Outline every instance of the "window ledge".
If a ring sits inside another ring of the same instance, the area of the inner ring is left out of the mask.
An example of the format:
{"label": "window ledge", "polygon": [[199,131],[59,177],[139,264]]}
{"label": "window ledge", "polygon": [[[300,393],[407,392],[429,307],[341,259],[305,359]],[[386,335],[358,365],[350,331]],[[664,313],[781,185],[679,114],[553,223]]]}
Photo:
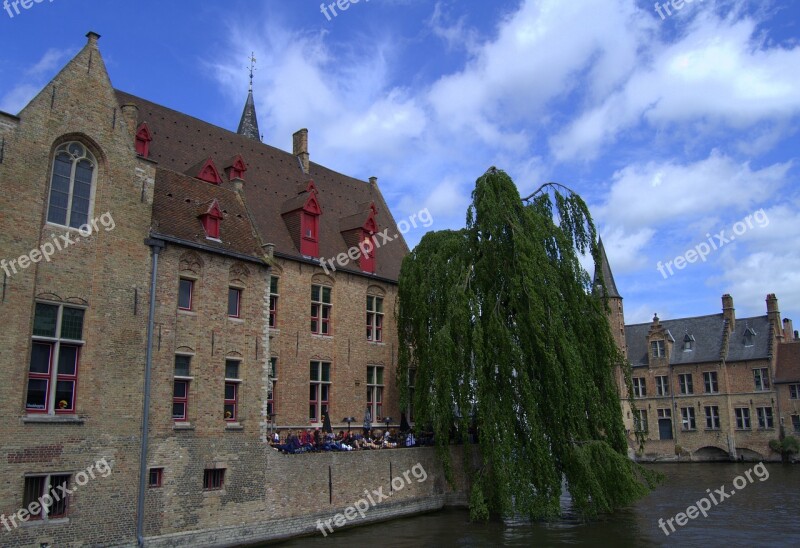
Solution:
{"label": "window ledge", "polygon": [[195,310],[191,309],[184,309],[178,308],[177,310],[178,314],[188,316],[196,316],[197,312]]}
{"label": "window ledge", "polygon": [[237,422],[229,422],[231,423],[226,423],[225,427],[225,431],[242,431],[244,430],[244,426]]}
{"label": "window ledge", "polygon": [[239,317],[227,316],[228,320],[234,323],[241,324],[242,324],[246,321],[243,318]]}
{"label": "window ledge", "polygon": [[696,428],[693,428],[689,429],[683,429],[680,431],[686,433],[697,432],[697,430]]}
{"label": "window ledge", "polygon": [[22,417],[22,422],[25,424],[71,424],[82,425],[85,423],[85,419],[76,415],[49,415],[43,414],[41,415],[27,415]]}
{"label": "window ledge", "polygon": [[376,346],[386,346],[386,343],[382,341],[375,341],[367,340],[368,344]]}
{"label": "window ledge", "polygon": [[173,430],[178,431],[194,431],[195,427],[189,423],[187,422],[176,422],[173,427]]}
{"label": "window ledge", "polygon": [[55,518],[46,520],[40,519],[30,519],[21,523],[21,527],[41,527],[51,525],[62,525],[69,524],[70,520],[69,518]]}
{"label": "window ledge", "polygon": [[331,335],[325,335],[317,334],[311,333],[312,338],[324,340],[333,340],[333,336]]}

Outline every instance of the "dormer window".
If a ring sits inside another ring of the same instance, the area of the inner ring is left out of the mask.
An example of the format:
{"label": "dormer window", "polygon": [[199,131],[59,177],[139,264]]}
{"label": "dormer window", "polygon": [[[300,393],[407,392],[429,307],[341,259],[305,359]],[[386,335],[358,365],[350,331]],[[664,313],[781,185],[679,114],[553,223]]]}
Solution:
{"label": "dormer window", "polygon": [[695,338],[691,335],[687,333],[684,338],[683,345],[683,350],[684,352],[691,351],[694,349]]}
{"label": "dormer window", "polygon": [[142,123],[137,130],[135,138],[135,147],[137,155],[138,155],[144,158],[149,158],[149,145],[152,140],[152,135],[146,123]]}
{"label": "dormer window", "polygon": [[203,225],[207,239],[219,240],[220,230],[220,222],[223,218],[223,216],[218,203],[216,199],[215,199],[204,213],[202,213],[199,217]]}
{"label": "dormer window", "polygon": [[244,180],[247,167],[241,155],[237,155],[233,160],[230,166],[229,165],[226,169],[229,180],[239,179]]}
{"label": "dormer window", "polygon": [[322,212],[317,199],[317,191],[313,181],[310,181],[307,188],[308,197],[301,211],[301,254],[305,256],[315,257],[319,257],[319,218]]}
{"label": "dormer window", "polygon": [[657,358],[661,358],[665,357],[665,347],[664,340],[656,340],[651,342],[651,349],[652,357]]}
{"label": "dormer window", "polygon": [[216,167],[212,159],[208,158],[202,166],[197,174],[197,178],[206,182],[214,184],[221,184],[222,180]]}
{"label": "dormer window", "polygon": [[360,249],[362,253],[360,259],[360,266],[362,271],[374,274],[376,267],[375,260],[377,247],[373,238],[378,231],[378,225],[375,218],[377,213],[377,209],[373,201],[370,205],[369,216],[361,229],[360,244]]}
{"label": "dormer window", "polygon": [[754,346],[754,340],[756,333],[752,328],[748,327],[744,334],[744,347],[750,347]]}

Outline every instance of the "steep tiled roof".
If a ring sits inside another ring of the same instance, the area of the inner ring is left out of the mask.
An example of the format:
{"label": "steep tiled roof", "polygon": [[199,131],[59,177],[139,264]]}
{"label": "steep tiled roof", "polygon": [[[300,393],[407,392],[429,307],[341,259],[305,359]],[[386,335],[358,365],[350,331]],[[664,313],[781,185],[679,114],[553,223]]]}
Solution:
{"label": "steep tiled roof", "polygon": [[778,345],[777,364],[775,383],[800,383],[800,342],[791,342]]}
{"label": "steep tiled roof", "polygon": [[[198,180],[183,174],[158,168],[155,182],[152,229],[153,234],[169,236],[191,243],[204,245],[210,248],[233,252],[257,258],[264,256],[243,202],[234,190]],[[206,211],[216,198],[223,215],[220,225],[220,241],[206,238],[205,232],[198,215]]]}
{"label": "steep tiled roof", "polygon": [[[290,153],[123,92],[116,91],[119,104],[133,103],[139,108],[139,122],[147,122],[154,138],[150,145],[150,156],[160,167],[179,173],[185,173],[189,168],[210,157],[220,169],[236,154],[241,154],[248,167],[244,184],[244,196],[263,242],[275,244],[276,254],[292,258],[302,259],[281,215],[282,205],[298,196],[297,188],[306,188],[309,178],[314,180],[323,213],[320,218],[319,250],[321,257],[330,258],[347,251],[348,247],[340,230],[340,219],[359,213],[360,203],[375,201],[378,212],[376,219],[381,228],[389,228],[388,235],[394,240],[377,249],[376,276],[397,281],[402,260],[409,250],[401,235],[398,239],[399,230],[377,186],[336,172],[311,162],[309,175],[302,172],[297,158]],[[228,187],[227,177],[223,174],[223,186]],[[205,185],[202,181],[194,180],[199,185]],[[351,266],[343,270],[353,271]]]}
{"label": "steep tiled roof", "polygon": [[[675,340],[670,357],[670,365],[678,365],[719,361],[725,340],[725,320],[722,314],[684,318],[669,320],[661,320],[661,326],[670,333]],[[727,362],[768,358],[770,350],[770,328],[767,316],[746,318],[737,318],[735,322],[735,331],[728,337],[725,358]],[[647,337],[651,323],[625,325],[626,341],[629,359],[633,366],[643,366],[649,363]],[[693,350],[683,351],[683,344],[686,333],[694,337]],[[755,333],[752,346],[745,346],[745,331],[751,327]]]}

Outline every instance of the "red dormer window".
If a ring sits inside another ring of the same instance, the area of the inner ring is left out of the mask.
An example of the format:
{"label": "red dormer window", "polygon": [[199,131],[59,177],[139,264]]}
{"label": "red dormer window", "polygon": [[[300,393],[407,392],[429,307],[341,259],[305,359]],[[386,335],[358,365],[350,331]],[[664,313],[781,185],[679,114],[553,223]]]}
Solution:
{"label": "red dormer window", "polygon": [[359,247],[361,251],[360,266],[362,271],[375,274],[376,265],[376,244],[373,237],[378,231],[378,225],[375,219],[377,212],[376,206],[373,202],[370,206],[370,212],[367,220],[361,228],[360,241]]}
{"label": "red dormer window", "polygon": [[229,180],[239,179],[244,180],[245,178],[245,172],[247,171],[247,167],[241,155],[236,155],[233,159],[231,163],[225,169]]}
{"label": "red dormer window", "polygon": [[310,181],[307,189],[308,197],[301,211],[301,254],[305,256],[319,257],[319,218],[322,212],[317,199],[317,191],[313,181]]}
{"label": "red dormer window", "polygon": [[223,218],[223,216],[216,198],[211,204],[205,213],[202,213],[199,217],[203,225],[207,238],[212,239],[219,239],[220,231],[220,222]]}
{"label": "red dormer window", "polygon": [[152,135],[146,123],[142,123],[137,130],[135,138],[135,146],[137,155],[147,158],[149,157],[149,145],[152,140]]}
{"label": "red dormer window", "polygon": [[197,178],[204,181],[214,184],[221,184],[222,180],[218,171],[212,159],[208,158],[203,165],[197,174]]}

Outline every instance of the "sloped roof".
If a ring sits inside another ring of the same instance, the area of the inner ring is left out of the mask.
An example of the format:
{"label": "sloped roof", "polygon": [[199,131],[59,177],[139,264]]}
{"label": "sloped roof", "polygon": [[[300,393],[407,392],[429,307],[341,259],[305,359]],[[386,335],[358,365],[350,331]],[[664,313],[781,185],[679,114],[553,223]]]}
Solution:
{"label": "sloped roof", "polygon": [[601,263],[600,268],[595,270],[593,285],[596,289],[600,283],[599,274],[602,273],[603,280],[604,280],[608,297],[613,298],[621,298],[616,286],[603,243],[601,238],[598,242],[601,259]]}
{"label": "sloped roof", "polygon": [[[376,220],[382,228],[389,228],[388,235],[394,240],[377,249],[376,276],[397,281],[402,260],[409,250],[399,231],[386,203],[377,186],[339,173],[312,162],[309,175],[302,172],[297,158],[292,154],[132,95],[117,90],[117,98],[120,104],[133,103],[139,108],[139,122],[147,122],[153,135],[149,158],[170,171],[181,173],[210,156],[219,167],[234,155],[241,154],[248,167],[244,184],[244,195],[258,231],[264,243],[274,243],[276,254],[291,258],[302,259],[281,215],[282,204],[297,196],[298,185],[305,188],[309,179],[314,181],[323,213],[320,218],[319,249],[321,258],[330,258],[347,251],[348,247],[340,231],[339,220],[359,212],[359,204],[374,201],[379,212]],[[223,175],[223,187],[228,187],[229,183]],[[360,273],[350,268],[340,269]],[[196,179],[196,184],[207,184]]]}
{"label": "sloped roof", "polygon": [[800,383],[800,342],[790,342],[778,345],[777,364],[777,369],[774,383]]}
{"label": "sloped roof", "polygon": [[[163,169],[157,169],[154,192],[152,230],[154,234],[169,236],[191,243],[198,244],[223,251],[230,251],[260,259],[263,254],[253,226],[249,219],[244,203],[235,191],[218,185],[201,181],[183,174]],[[216,198],[223,215],[220,225],[220,241],[207,238],[199,216],[201,212],[207,211]]]}
{"label": "sloped roof", "polygon": [[[724,316],[720,314],[660,321],[661,326],[676,338],[670,357],[670,365],[679,365],[719,361],[724,342],[726,326]],[[735,322],[735,331],[729,336],[725,356],[727,362],[768,358],[770,350],[770,328],[767,315],[748,318],[737,318]],[[633,366],[643,366],[649,364],[649,349],[647,339],[651,323],[625,325],[625,334],[629,360]],[[757,333],[753,339],[753,346],[745,346],[744,333],[749,327]],[[684,338],[687,333],[695,338],[692,351],[683,351]]]}

